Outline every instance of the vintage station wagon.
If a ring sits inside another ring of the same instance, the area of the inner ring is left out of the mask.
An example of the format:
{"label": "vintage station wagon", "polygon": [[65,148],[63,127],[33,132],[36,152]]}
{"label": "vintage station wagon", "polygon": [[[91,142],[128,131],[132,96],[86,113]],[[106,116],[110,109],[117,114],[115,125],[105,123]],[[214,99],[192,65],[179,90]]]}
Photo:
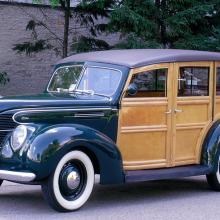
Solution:
{"label": "vintage station wagon", "polygon": [[100,174],[100,184],[120,184],[130,182],[153,180],[202,175],[206,175],[208,183],[212,189],[220,191],[220,172],[219,168],[220,158],[220,53],[180,50],[144,50],[118,50],[77,54],[64,59],[56,64],[53,75],[44,93],[38,95],[26,96],[4,97],[0,99],[0,179],[21,183],[36,184],[41,184],[44,197],[53,208],[59,211],[72,211],[78,209],[88,200],[93,188],[95,174]]}

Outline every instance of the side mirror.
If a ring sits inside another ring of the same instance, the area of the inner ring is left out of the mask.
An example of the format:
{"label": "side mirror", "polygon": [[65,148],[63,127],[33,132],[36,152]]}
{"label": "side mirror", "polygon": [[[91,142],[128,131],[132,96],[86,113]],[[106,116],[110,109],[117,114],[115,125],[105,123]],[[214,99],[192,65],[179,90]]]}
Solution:
{"label": "side mirror", "polygon": [[138,88],[136,84],[135,83],[131,83],[128,87],[127,91],[128,95],[132,96],[136,95],[137,91],[138,93]]}

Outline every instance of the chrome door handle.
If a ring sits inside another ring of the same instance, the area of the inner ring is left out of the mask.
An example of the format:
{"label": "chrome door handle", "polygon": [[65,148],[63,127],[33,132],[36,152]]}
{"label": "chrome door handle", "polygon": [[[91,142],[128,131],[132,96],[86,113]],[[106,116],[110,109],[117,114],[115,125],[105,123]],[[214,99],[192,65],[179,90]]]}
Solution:
{"label": "chrome door handle", "polygon": [[180,109],[179,109],[175,109],[174,112],[176,113],[180,113],[184,111]]}
{"label": "chrome door handle", "polygon": [[171,114],[172,112],[171,108],[169,111],[165,112],[165,114]]}

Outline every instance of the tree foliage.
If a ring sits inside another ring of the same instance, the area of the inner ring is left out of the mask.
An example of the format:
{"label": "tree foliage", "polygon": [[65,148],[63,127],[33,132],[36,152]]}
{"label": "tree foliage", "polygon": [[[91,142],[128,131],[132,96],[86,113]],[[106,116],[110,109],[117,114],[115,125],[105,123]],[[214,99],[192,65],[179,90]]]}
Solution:
{"label": "tree foliage", "polygon": [[[110,44],[98,38],[101,33],[118,33],[121,37],[121,41],[113,47],[120,48],[175,48],[205,50],[220,51],[220,0],[125,0],[82,0],[75,6],[70,6],[71,0],[50,0],[51,6],[54,10],[58,7],[63,13],[63,36],[58,36],[56,32],[44,21],[32,16],[25,29],[31,32],[31,37],[30,41],[26,41],[15,45],[13,49],[19,52],[29,54],[41,51],[47,49],[53,50],[59,55],[66,57],[69,51],[74,52],[83,52],[93,50],[111,49]],[[45,38],[40,35],[42,28],[47,31],[50,36],[49,38]],[[70,28],[70,21],[73,21],[76,25]],[[45,18],[48,15],[43,14]],[[39,2],[42,0],[34,0]]]}
{"label": "tree foliage", "polygon": [[[96,49],[108,49],[109,45],[102,40],[98,40],[98,34],[102,33],[106,28],[107,23],[103,20],[109,17],[109,8],[111,8],[115,0],[82,0],[73,7],[70,0],[50,0],[51,8],[55,10],[62,10],[63,14],[63,36],[60,37],[47,23],[48,17],[42,9],[39,9],[43,15],[46,20],[40,20],[32,15],[30,20],[26,26],[26,31],[31,32],[31,40],[20,43],[14,45],[13,49],[20,53],[24,53],[28,55],[32,53],[36,53],[46,49],[53,49],[57,55],[62,55],[62,57],[66,57],[70,48],[76,52],[82,51],[86,51]],[[42,37],[40,34],[43,28],[50,36],[49,38]],[[70,23],[72,21],[78,24],[70,28]],[[85,29],[88,35],[82,34]],[[70,44],[69,39],[73,40]],[[41,0],[36,1],[41,2]]]}
{"label": "tree foliage", "polygon": [[140,0],[135,1],[131,0],[122,0],[114,9],[111,14],[111,20],[109,26],[111,32],[120,32],[123,40],[120,44],[116,45],[117,47],[128,48],[146,48],[150,47],[165,48],[176,48],[220,51],[220,0]]}

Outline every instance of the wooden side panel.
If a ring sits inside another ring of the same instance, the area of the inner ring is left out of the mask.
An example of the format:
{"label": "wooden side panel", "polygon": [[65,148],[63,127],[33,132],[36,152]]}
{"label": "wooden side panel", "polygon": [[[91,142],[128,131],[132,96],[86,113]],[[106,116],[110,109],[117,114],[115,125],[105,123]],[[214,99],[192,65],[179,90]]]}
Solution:
{"label": "wooden side panel", "polygon": [[[166,113],[171,108],[171,104],[168,100],[171,95],[172,83],[169,71],[168,76],[168,86],[167,97],[152,97],[145,98],[141,97],[133,98],[123,98],[121,104],[121,108],[119,116],[119,120],[118,145],[122,154],[124,169],[129,170],[148,169],[153,168],[168,167],[170,162],[170,157],[171,139],[170,141],[171,133],[171,115]],[[143,68],[136,69],[132,72],[125,88],[127,87],[130,81],[132,74],[157,68],[168,68],[170,72],[170,64],[162,64],[160,65],[154,65]]]}
{"label": "wooden side panel", "polygon": [[209,107],[210,101],[208,97],[206,100],[200,99],[202,100],[197,99],[196,101],[192,99],[190,101],[189,97],[187,101],[182,101],[181,99],[177,100],[177,108],[182,110],[181,114],[177,114],[176,117],[176,121],[177,125],[182,124],[189,123],[193,124],[194,123],[204,123],[208,121],[209,119]]}
{"label": "wooden side panel", "polygon": [[[207,127],[211,124],[212,120],[213,90],[213,62],[199,62],[195,63],[180,63],[175,65],[176,77],[178,77],[179,69],[180,67],[187,66],[210,67],[209,80],[209,96],[198,96],[180,97],[176,97],[174,101],[174,108],[178,110],[175,114],[173,120],[174,135],[173,142],[173,150],[172,155],[173,161],[173,166],[196,164],[200,163],[201,150],[203,137],[207,131]],[[176,78],[175,89],[177,91],[178,82],[178,78]]]}
{"label": "wooden side panel", "polygon": [[124,165],[125,169],[151,168],[156,167],[162,167],[166,166],[167,162],[167,153],[168,153],[166,148],[167,144],[167,116],[166,112],[168,107],[168,103],[167,99],[156,101],[152,101],[142,100],[137,102],[133,101],[129,103],[124,99],[122,104],[121,115],[121,124],[119,144],[123,157]]}
{"label": "wooden side panel", "polygon": [[[166,112],[168,103],[165,99],[163,102],[150,102],[146,103],[146,101],[139,102],[138,104],[134,103],[130,103],[123,102],[123,107],[121,111],[122,115],[121,120],[121,124],[122,128],[128,126],[144,126],[161,125],[165,125],[167,124],[165,112]],[[157,115],[157,117],[154,116]]]}
{"label": "wooden side panel", "polygon": [[215,115],[220,114],[220,97],[218,96],[217,95],[215,100],[216,102],[215,111]]}

